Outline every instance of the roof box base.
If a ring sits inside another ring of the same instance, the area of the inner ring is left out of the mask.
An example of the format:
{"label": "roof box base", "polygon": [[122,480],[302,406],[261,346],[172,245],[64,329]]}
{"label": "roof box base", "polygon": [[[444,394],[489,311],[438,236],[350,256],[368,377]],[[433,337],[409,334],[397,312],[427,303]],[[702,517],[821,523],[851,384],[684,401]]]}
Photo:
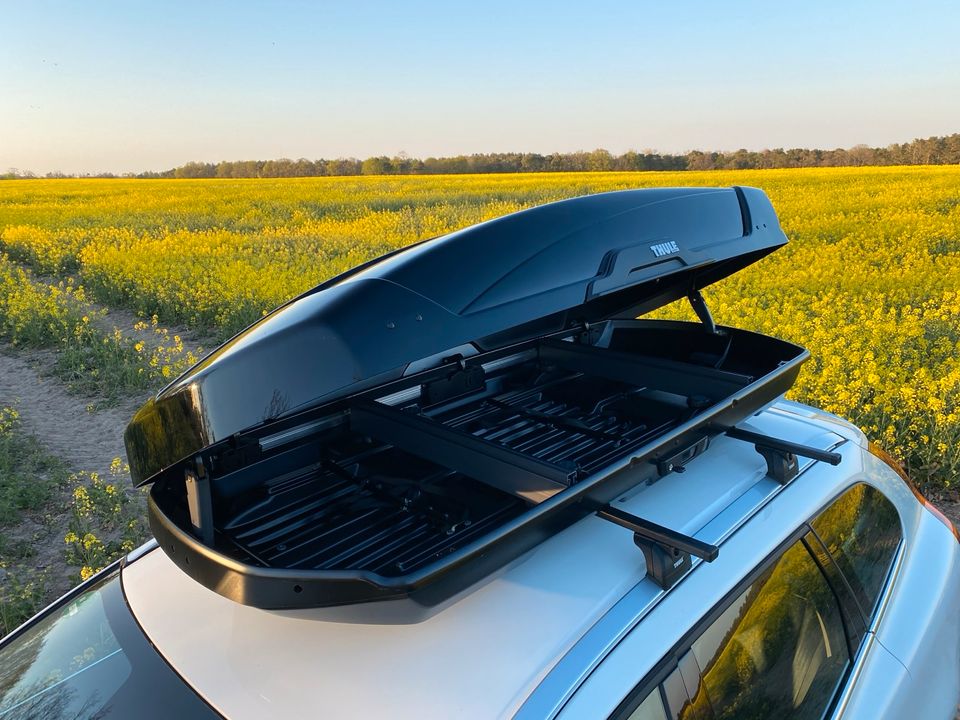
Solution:
{"label": "roof box base", "polygon": [[273,609],[330,607],[388,599],[407,599],[419,618],[629,488],[676,468],[661,462],[681,450],[732,426],[788,390],[808,354],[801,347],[730,327],[711,334],[703,325],[668,321],[613,320],[557,338],[530,340],[508,350],[476,355],[443,372],[413,377],[316,408],[271,434],[264,429],[211,448],[178,473],[166,473],[152,486],[149,506],[151,526],[163,548],[182,569],[204,585],[238,602]]}

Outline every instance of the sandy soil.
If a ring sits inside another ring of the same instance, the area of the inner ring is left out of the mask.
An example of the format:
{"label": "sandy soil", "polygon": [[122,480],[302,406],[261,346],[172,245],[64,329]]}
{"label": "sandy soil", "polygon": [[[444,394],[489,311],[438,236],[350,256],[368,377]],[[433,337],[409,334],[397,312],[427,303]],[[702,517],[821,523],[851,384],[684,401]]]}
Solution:
{"label": "sandy soil", "polygon": [[[150,393],[131,398],[117,406],[104,406],[97,397],[85,397],[69,393],[64,385],[51,375],[56,358],[53,351],[24,351],[0,342],[0,406],[12,405],[19,411],[23,429],[40,441],[48,452],[64,461],[72,472],[96,472],[107,478],[114,457],[126,462],[123,434],[126,424]],[[19,580],[24,581],[39,574],[45,587],[45,600],[52,600],[74,585],[76,569],[66,565],[63,540],[70,517],[72,486],[64,486],[44,510],[24,514],[14,526],[4,528],[4,535],[18,546],[31,548],[31,554],[22,562],[17,560]],[[210,338],[183,328],[169,327],[166,338],[158,335],[149,323],[142,329],[134,329],[143,319],[126,310],[89,303],[87,307],[96,326],[105,333],[112,333],[116,327],[127,337],[144,342],[149,348],[172,344],[174,335],[180,336],[185,349],[201,357],[205,348],[215,347],[216,343]],[[120,477],[119,483],[138,507],[143,507],[143,496],[132,488],[128,477]]]}
{"label": "sandy soil", "polygon": [[[8,346],[0,345],[0,406],[12,405],[18,409],[23,429],[41,441],[48,452],[66,462],[71,471],[95,471],[108,478],[111,461],[118,456],[125,462],[125,454],[122,437],[123,429],[142,398],[134,399],[121,406],[88,411],[87,407],[93,400],[68,393],[62,384],[48,374],[54,359],[52,353],[42,352],[21,353]],[[19,581],[27,581],[35,572],[43,575],[44,601],[51,601],[74,585],[76,569],[66,564],[63,539],[68,524],[72,487],[65,486],[59,489],[47,508],[37,512],[24,513],[17,525],[3,528],[5,536],[15,544],[31,547],[31,555],[17,572]],[[122,483],[132,498],[138,496],[128,482]]]}
{"label": "sandy soil", "polygon": [[144,398],[137,398],[118,407],[98,409],[92,412],[86,409],[91,400],[70,394],[61,383],[47,375],[46,369],[52,364],[52,356],[46,353],[32,353],[28,356],[3,346],[0,350],[0,405],[13,405],[19,410],[23,428],[39,439],[51,453],[66,461],[73,470],[86,470],[107,474],[114,457],[125,459],[122,432],[135,409]]}
{"label": "sandy soil", "polygon": [[949,494],[945,493],[938,496],[932,496],[929,498],[956,526],[960,527],[960,495],[955,493]]}

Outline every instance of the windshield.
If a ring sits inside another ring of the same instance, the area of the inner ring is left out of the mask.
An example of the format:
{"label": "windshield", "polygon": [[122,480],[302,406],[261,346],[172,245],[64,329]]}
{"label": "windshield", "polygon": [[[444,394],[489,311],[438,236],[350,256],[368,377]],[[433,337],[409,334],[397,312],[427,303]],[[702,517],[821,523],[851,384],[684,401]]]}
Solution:
{"label": "windshield", "polygon": [[181,720],[219,717],[173,671],[150,645],[127,608],[122,592],[118,572],[114,572],[60,608],[55,610],[0,648],[0,720],[104,720],[118,718],[177,718]]}

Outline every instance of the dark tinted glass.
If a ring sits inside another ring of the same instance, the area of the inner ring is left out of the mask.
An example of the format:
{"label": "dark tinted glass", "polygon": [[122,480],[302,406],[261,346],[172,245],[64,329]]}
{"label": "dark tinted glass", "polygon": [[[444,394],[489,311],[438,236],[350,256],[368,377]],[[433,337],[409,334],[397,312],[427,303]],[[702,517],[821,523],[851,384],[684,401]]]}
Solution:
{"label": "dark tinted glass", "polygon": [[799,720],[819,720],[832,701],[835,691],[849,664],[849,656],[837,602],[822,573],[804,546],[798,542],[728,607],[694,643],[693,651],[702,671],[704,692],[698,692],[689,714],[712,711],[717,720],[783,718]]}
{"label": "dark tinted glass", "polygon": [[0,720],[110,720],[175,718],[182,720],[219,717],[167,666],[143,635],[125,604],[118,575],[114,574],[41,620],[0,649]]}
{"label": "dark tinted glass", "polygon": [[845,493],[815,520],[811,524],[841,569],[852,588],[866,616],[872,615],[901,538],[901,525],[895,508],[878,490],[860,483]]}
{"label": "dark tinted glass", "polygon": [[659,689],[655,688],[637,707],[627,718],[627,720],[667,720],[667,716],[664,708]]}

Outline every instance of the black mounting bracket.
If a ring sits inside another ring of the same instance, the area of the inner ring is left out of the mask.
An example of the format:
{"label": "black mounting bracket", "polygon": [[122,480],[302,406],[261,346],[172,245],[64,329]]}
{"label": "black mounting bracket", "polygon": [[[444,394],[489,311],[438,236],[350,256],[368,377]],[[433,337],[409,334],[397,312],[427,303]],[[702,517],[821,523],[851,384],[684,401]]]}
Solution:
{"label": "black mounting bracket", "polygon": [[838,453],[821,450],[789,441],[771,437],[759,433],[738,428],[731,428],[725,431],[729,437],[754,444],[757,451],[766,461],[768,475],[781,484],[787,484],[799,474],[798,456],[810,458],[836,466],[841,462],[842,456]]}
{"label": "black mounting bracket", "polygon": [[484,371],[481,365],[467,365],[462,356],[457,356],[448,360],[452,362],[456,362],[458,366],[445,376],[421,385],[421,405],[427,407],[475,392],[483,390],[486,384]]}
{"label": "black mounting bracket", "polygon": [[705,301],[699,289],[692,288],[688,295],[688,299],[692,308],[707,331],[712,334],[719,334],[715,322]]}
{"label": "black mounting bracket", "polygon": [[213,508],[209,474],[201,456],[197,455],[194,459],[193,467],[187,467],[184,477],[190,522],[194,531],[205,545],[212,546],[214,539]]}
{"label": "black mounting bracket", "polygon": [[708,562],[715,560],[719,552],[718,547],[651,522],[619,509],[606,505],[597,511],[597,516],[634,532],[634,543],[643,551],[648,576],[662,588],[666,590],[673,586],[691,567],[691,556],[699,557]]}

